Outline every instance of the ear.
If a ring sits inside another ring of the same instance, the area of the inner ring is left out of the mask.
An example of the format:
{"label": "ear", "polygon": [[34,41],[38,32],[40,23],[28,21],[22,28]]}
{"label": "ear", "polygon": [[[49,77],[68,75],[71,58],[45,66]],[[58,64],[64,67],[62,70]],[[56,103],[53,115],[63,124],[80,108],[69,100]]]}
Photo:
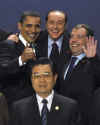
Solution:
{"label": "ear", "polygon": [[22,25],[19,21],[17,25],[19,30],[20,32],[22,28]]}

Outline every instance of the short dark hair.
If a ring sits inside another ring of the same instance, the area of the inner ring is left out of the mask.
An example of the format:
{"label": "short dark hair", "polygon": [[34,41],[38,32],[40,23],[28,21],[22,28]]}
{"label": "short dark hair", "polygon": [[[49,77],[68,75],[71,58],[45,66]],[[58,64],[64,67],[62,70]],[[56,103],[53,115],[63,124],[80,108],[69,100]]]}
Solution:
{"label": "short dark hair", "polygon": [[22,23],[24,22],[27,16],[35,17],[39,17],[40,19],[40,14],[38,12],[34,11],[24,11],[21,16],[19,22]]}
{"label": "short dark hair", "polygon": [[94,36],[94,32],[89,25],[85,24],[78,24],[74,27],[73,28],[73,29],[77,29],[84,28],[86,30],[88,38],[90,36]]}
{"label": "short dark hair", "polygon": [[66,25],[68,18],[67,20],[68,16],[67,13],[63,12],[65,11],[59,10],[51,10],[47,12],[45,19],[46,23],[48,20],[48,15],[52,12],[59,12],[64,14],[65,16],[65,23]]}
{"label": "short dark hair", "polygon": [[54,76],[56,74],[56,70],[53,63],[49,58],[45,57],[40,57],[40,58],[34,61],[31,61],[30,66],[30,77],[32,74],[32,70],[35,66],[42,65],[49,65]]}

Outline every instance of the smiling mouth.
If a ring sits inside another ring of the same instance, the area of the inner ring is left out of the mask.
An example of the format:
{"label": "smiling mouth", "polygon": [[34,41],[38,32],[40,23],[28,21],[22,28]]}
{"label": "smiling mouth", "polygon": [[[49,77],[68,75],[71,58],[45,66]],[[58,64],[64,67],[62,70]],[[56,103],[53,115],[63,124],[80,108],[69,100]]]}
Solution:
{"label": "smiling mouth", "polygon": [[39,88],[46,88],[48,86],[46,85],[39,85]]}
{"label": "smiling mouth", "polygon": [[71,44],[71,47],[79,47],[81,45],[79,44]]}
{"label": "smiling mouth", "polygon": [[39,33],[38,32],[36,33],[31,34],[27,33],[27,35],[32,39],[34,39],[38,37]]}

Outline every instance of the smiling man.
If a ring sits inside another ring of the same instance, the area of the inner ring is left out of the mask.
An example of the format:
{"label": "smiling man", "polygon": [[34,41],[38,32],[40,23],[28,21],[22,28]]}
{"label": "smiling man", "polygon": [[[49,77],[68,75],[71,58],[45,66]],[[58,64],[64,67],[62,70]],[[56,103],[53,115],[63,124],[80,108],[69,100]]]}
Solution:
{"label": "smiling man", "polygon": [[31,70],[30,77],[31,75],[32,86],[35,91],[35,93],[34,95],[20,100],[15,102],[12,106],[12,110],[11,110],[13,114],[12,115],[11,124],[9,125],[27,125],[27,124],[31,125],[35,124],[36,125],[77,125],[78,123],[78,114],[77,105],[76,101],[75,101],[71,99],[60,95],[54,92],[53,88],[56,82],[57,76],[53,65],[51,61],[47,58],[41,58],[37,60],[31,65]]}
{"label": "smiling man", "polygon": [[69,38],[67,30],[66,30],[68,18],[66,13],[60,10],[50,10],[47,14],[45,20],[45,22],[46,30],[42,32],[41,33],[39,38],[40,50],[41,53],[40,54],[41,57],[47,57],[51,59],[55,65],[56,69],[58,73],[59,75],[61,71],[63,66],[64,65],[66,61],[69,56],[69,53],[67,53],[69,50],[69,43],[68,45]]}
{"label": "smiling man", "polygon": [[[0,82],[1,80],[0,88],[5,94],[7,96],[8,102],[11,102],[24,96],[29,95],[30,91],[27,90],[29,86],[30,87],[28,80],[28,75],[27,73],[28,67],[30,60],[36,60],[34,59],[38,58],[38,48],[36,42],[35,42],[40,32],[40,26],[41,22],[40,20],[40,16],[38,12],[29,11],[25,11],[21,16],[19,21],[18,24],[18,28],[20,32],[18,35],[19,41],[17,42],[18,43],[7,40],[3,42],[1,42],[0,47]],[[24,89],[26,90],[24,93]]]}
{"label": "smiling man", "polygon": [[77,100],[79,103],[80,111],[82,115],[82,124],[88,125],[88,117],[90,104],[90,100],[94,90],[96,89],[96,87],[100,86],[100,75],[99,77],[100,71],[100,60],[96,53],[97,42],[98,41],[94,39],[94,33],[92,29],[87,25],[83,24],[77,24],[72,30],[70,36],[69,44],[72,54],[71,58],[69,61],[69,63],[66,63],[64,71],[62,74],[60,85],[60,93],[64,95],[65,96],[70,97]]}

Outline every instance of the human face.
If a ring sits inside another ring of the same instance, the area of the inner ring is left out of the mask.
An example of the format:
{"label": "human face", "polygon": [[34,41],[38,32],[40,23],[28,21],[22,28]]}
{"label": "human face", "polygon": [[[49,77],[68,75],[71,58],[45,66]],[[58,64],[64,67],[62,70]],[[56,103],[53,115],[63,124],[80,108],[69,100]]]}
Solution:
{"label": "human face", "polygon": [[23,23],[18,23],[18,28],[20,31],[22,35],[27,42],[35,42],[35,41],[39,35],[40,31],[40,17],[37,17],[27,16]]}
{"label": "human face", "polygon": [[70,48],[72,52],[72,54],[77,56],[78,55],[82,53],[83,53],[83,46],[87,47],[86,46],[86,45],[88,38],[86,34],[86,32],[87,34],[86,29],[82,28],[76,29],[74,27],[71,33],[71,36],[69,42]]}
{"label": "human face", "polygon": [[59,39],[64,32],[65,28],[65,17],[64,13],[56,11],[54,12],[50,12],[48,16],[48,19],[46,23],[46,27],[49,34],[52,39],[55,40]]}
{"label": "human face", "polygon": [[32,86],[37,94],[42,97],[44,98],[48,96],[51,92],[56,81],[57,75],[53,75],[52,70],[51,72],[51,68],[49,64],[44,64],[46,65],[39,65],[35,66],[32,70]]}

